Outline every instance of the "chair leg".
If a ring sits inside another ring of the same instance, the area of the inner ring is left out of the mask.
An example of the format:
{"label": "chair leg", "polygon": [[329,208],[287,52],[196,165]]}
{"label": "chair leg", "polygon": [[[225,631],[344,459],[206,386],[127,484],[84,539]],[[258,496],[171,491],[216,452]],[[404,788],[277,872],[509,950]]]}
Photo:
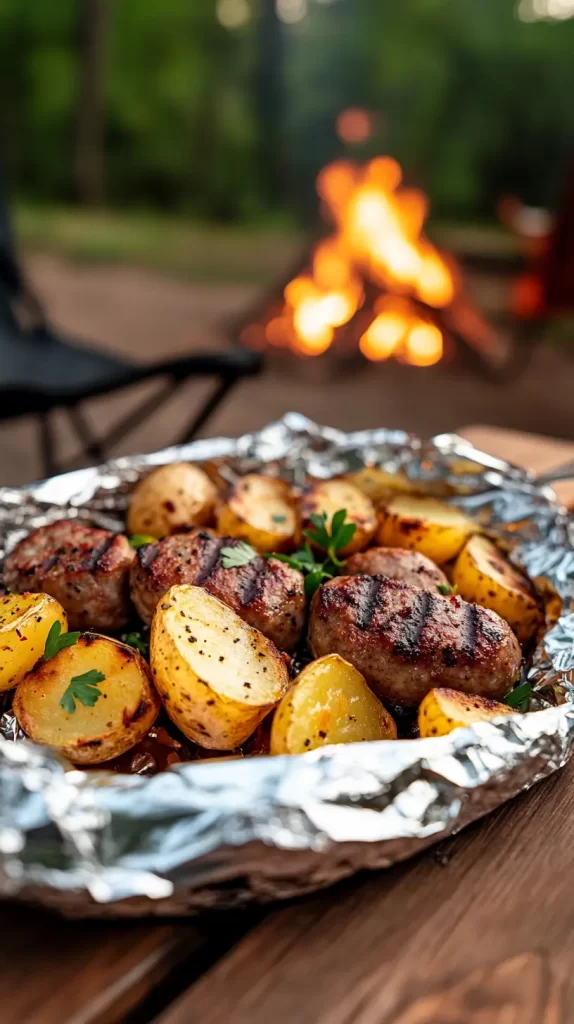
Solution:
{"label": "chair leg", "polygon": [[51,419],[49,411],[38,414],[37,423],[39,434],[39,446],[43,477],[46,478],[55,475],[58,471],[58,466],[55,453],[55,444]]}
{"label": "chair leg", "polygon": [[178,444],[184,444],[193,440],[199,431],[237,381],[237,376],[226,376],[219,381],[214,390],[207,399],[196,415],[191,421],[175,443]]}
{"label": "chair leg", "polygon": [[68,416],[79,440],[83,447],[84,454],[95,463],[102,463],[105,459],[105,451],[103,446],[99,439],[95,437],[85,416],[82,409],[78,406],[72,406],[67,409]]}

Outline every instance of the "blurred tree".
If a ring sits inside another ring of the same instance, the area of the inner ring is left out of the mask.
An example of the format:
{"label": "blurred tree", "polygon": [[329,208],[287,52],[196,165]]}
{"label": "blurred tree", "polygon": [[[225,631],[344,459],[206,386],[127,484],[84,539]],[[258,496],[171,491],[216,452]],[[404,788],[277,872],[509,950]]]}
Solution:
{"label": "blurred tree", "polygon": [[261,181],[265,198],[269,205],[278,204],[285,198],[285,169],[283,137],[285,110],[285,43],[282,25],[278,17],[276,0],[261,0],[256,31],[255,84],[255,103],[259,121],[259,154]]}
{"label": "blurred tree", "polygon": [[[316,172],[327,162],[341,154],[341,144],[336,135],[336,118],[345,107],[369,105],[373,98],[365,54],[369,0],[334,0],[329,3],[310,2],[306,18],[285,27],[287,80],[288,86],[285,109],[284,131],[289,159],[289,173],[293,180],[292,198],[305,219],[318,215],[315,187]],[[352,155],[361,156],[361,151],[354,150]]]}
{"label": "blurred tree", "polygon": [[105,122],[105,65],[109,19],[109,0],[82,0],[79,6],[78,86],[74,164],[76,191],[79,201],[87,205],[100,205],[104,199],[104,144]]}

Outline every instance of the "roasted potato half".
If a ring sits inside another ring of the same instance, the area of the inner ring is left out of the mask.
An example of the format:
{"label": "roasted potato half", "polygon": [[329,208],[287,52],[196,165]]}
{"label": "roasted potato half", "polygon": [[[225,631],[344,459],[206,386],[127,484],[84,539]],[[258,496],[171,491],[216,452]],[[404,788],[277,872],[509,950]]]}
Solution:
{"label": "roasted potato half", "polygon": [[290,550],[298,543],[299,527],[297,508],[287,483],[280,479],[257,474],[248,474],[237,481],[227,498],[219,507],[217,513],[217,528],[221,534],[244,540],[263,553],[274,551],[283,552]]}
{"label": "roasted potato half", "polygon": [[43,654],[48,633],[55,622],[60,622],[62,631],[67,631],[67,616],[59,602],[49,595],[42,593],[7,594],[0,598],[0,692],[8,690],[16,686],[33,667],[37,661]]}
{"label": "roasted potato half", "polygon": [[130,647],[109,638],[95,634],[85,634],[75,645],[61,650],[47,661],[41,660],[19,685],[14,698],[13,709],[20,726],[31,739],[55,748],[75,764],[94,764],[107,761],[122,754],[143,739],[155,721],[161,705],[150,678],[149,668],[139,653]]}
{"label": "roasted potato half", "polygon": [[188,738],[206,748],[220,750],[234,750],[250,736],[264,717],[283,697],[289,685],[289,677],[285,661],[272,642],[242,620],[234,611],[200,587],[177,584],[171,588],[157,606],[151,626],[151,663],[154,679],[168,715]]}
{"label": "roasted potato half", "polygon": [[299,754],[323,745],[364,741],[397,739],[397,730],[393,718],[369,688],[360,672],[337,654],[329,654],[311,663],[302,670],[275,712],[272,724],[270,754]]}
{"label": "roasted potato half", "polygon": [[469,536],[476,531],[477,526],[458,509],[432,498],[401,495],[391,500],[381,512],[381,520],[377,534],[377,542],[382,545],[405,548],[418,551],[436,563],[443,564],[456,556]]}
{"label": "roasted potato half", "polygon": [[536,633],[543,621],[543,614],[535,593],[528,579],[506,559],[502,552],[485,536],[477,535],[470,538],[455,562],[452,577],[460,595],[467,601],[481,605],[496,612],[507,621],[522,644],[530,640]]}
{"label": "roasted potato half", "polygon": [[418,719],[420,737],[426,737],[444,735],[458,728],[467,726],[503,715],[512,714],[516,711],[505,704],[486,698],[467,694],[448,688],[435,688],[428,693],[419,706]]}
{"label": "roasted potato half", "polygon": [[366,547],[373,537],[377,526],[376,512],[372,500],[353,483],[344,478],[335,478],[322,481],[317,480],[305,488],[300,507],[303,528],[311,527],[310,516],[314,514],[326,514],[329,525],[334,514],[341,509],[346,509],[346,521],[354,523],[356,528],[353,538],[337,555],[346,557]]}
{"label": "roasted potato half", "polygon": [[127,515],[127,530],[132,535],[140,535],[158,538],[196,526],[206,525],[212,522],[218,490],[203,469],[193,464],[180,462],[166,465],[157,468],[139,482],[132,493]]}
{"label": "roasted potato half", "polygon": [[410,493],[414,489],[413,485],[405,476],[391,473],[377,467],[367,466],[357,471],[346,475],[345,479],[352,483],[376,505],[393,497],[398,493]]}

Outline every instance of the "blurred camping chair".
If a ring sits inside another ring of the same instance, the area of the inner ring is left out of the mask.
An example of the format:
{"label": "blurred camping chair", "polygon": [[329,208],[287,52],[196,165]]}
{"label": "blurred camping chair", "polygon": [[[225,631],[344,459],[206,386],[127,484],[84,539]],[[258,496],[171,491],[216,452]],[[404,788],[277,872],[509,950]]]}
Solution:
{"label": "blurred camping chair", "polygon": [[[65,409],[81,447],[80,454],[93,463],[105,460],[111,448],[152,414],[191,378],[215,378],[215,386],[199,406],[175,443],[184,443],[195,437],[232,387],[242,378],[259,373],[262,361],[259,355],[237,347],[228,351],[192,355],[146,365],[138,365],[86,345],[78,345],[51,326],[42,307],[27,285],[18,262],[11,226],[6,193],[0,178],[0,422],[26,415],[35,416],[38,426],[38,442],[44,476],[50,476],[64,468],[58,460],[50,413],[57,408]],[[161,385],[155,395],[149,396],[134,410],[124,416],[102,436],[95,435],[81,408],[84,401],[157,377]]]}

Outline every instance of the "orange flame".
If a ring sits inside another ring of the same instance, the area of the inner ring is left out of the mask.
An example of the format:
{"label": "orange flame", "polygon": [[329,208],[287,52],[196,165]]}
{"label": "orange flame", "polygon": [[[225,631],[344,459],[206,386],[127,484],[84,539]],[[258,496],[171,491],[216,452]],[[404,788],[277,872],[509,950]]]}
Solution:
{"label": "orange flame", "polygon": [[320,355],[334,342],[335,330],[352,320],[364,301],[363,279],[398,296],[394,299],[382,299],[376,306],[373,319],[360,338],[359,348],[369,360],[383,360],[393,355],[416,366],[428,366],[439,361],[443,353],[443,336],[438,327],[422,318],[413,300],[418,300],[435,309],[444,308],[452,302],[455,292],[453,276],[445,260],[422,233],[428,211],[428,201],[420,190],[401,187],[402,172],[398,163],[390,157],[377,157],[361,168],[348,161],[338,160],[323,169],[317,178],[317,190],[327,214],[335,225],[333,236],[318,244],[314,252],[310,272],[294,278],[285,288],[283,313],[268,324],[265,333],[270,344],[287,346],[304,355]]}

